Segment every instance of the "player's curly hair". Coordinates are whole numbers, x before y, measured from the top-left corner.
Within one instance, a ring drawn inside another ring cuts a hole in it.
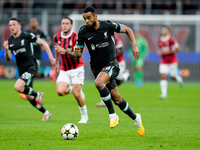
[[[96,11],[94,7],[90,6],[86,7],[83,11],[83,13],[89,13],[87,12],[95,13]]]

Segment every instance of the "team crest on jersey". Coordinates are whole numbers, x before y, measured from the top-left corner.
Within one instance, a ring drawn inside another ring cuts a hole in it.
[[[62,42],[59,41],[56,43],[60,44]]]
[[[104,32],[104,37],[105,39],[108,38],[107,33],[107,32],[108,31]]]
[[[21,46],[24,46],[24,39],[22,39],[21,42]]]
[[[92,43],[91,46],[91,50],[95,50],[95,47]]]

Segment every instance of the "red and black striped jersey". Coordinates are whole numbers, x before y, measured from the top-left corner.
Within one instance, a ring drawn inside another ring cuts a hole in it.
[[[115,43],[116,52],[117,54],[117,49],[124,47],[123,46],[122,40],[120,38],[117,34],[118,33],[114,33]],[[124,54],[123,53],[117,57],[116,58],[118,62],[118,63],[122,61],[124,61]]]
[[[74,46],[76,46],[77,34],[75,32],[71,32],[70,35],[66,36],[63,36],[62,31],[57,34],[55,34],[53,39],[55,43],[59,44],[59,45],[65,49],[67,49],[73,51]],[[82,57],[78,59],[74,58],[72,58],[66,54],[61,52],[60,57],[61,55],[61,68],[59,68],[63,71],[65,71],[78,68],[79,67],[84,65],[84,63],[82,59]]]

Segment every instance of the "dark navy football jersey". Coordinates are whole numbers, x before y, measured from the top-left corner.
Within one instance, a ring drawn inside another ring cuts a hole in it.
[[[33,43],[34,49],[34,54],[35,58],[40,60],[42,56],[42,51],[41,46],[35,43]],[[49,39],[49,36],[44,34],[44,32],[40,30],[35,30],[37,31],[33,33],[39,38],[41,38],[47,40]],[[27,30],[26,32],[31,33],[31,30]]]
[[[90,60],[91,67],[102,67],[107,64],[114,60],[116,58],[115,41],[114,36],[114,32],[118,32],[118,33],[122,31],[122,28],[120,24],[111,22],[112,21],[106,20],[108,21],[99,21],[100,23],[100,25],[98,29],[96,31],[94,28],[90,28],[85,25],[81,27],[78,34],[77,45],[78,47],[83,48],[85,43],[89,51],[90,55],[91,61]]]
[[[16,58],[16,62],[19,72],[20,75],[28,69],[32,68],[37,70],[37,65],[36,60],[33,55],[33,51],[34,51],[33,47],[33,43],[36,43],[38,38],[34,35],[36,34],[30,33],[22,32],[19,37],[15,38],[13,36],[9,37],[8,41],[9,47],[9,51],[14,54]]]

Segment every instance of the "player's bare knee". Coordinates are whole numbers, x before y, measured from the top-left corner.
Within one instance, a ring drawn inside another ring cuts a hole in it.
[[[63,96],[64,94],[64,92],[60,90],[57,90],[57,95],[59,96]]]
[[[95,80],[95,85],[98,90],[102,90],[104,87],[104,86],[103,82],[99,81],[100,80]]]
[[[166,80],[167,79],[167,75],[165,74],[161,74],[161,78],[162,80]]]
[[[15,83],[14,89],[18,92],[22,93],[23,92],[23,88],[20,86],[16,84]]]

